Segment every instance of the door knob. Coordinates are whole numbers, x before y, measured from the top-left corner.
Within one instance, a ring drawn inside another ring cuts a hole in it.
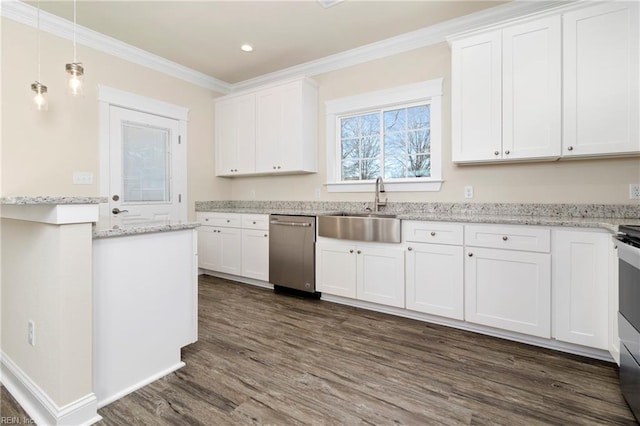
[[[118,201],[120,199],[119,195],[116,194],[112,196],[112,200],[114,201]]]
[[[112,209],[112,213],[117,215],[118,214],[128,212],[128,210],[121,210],[117,207]]]

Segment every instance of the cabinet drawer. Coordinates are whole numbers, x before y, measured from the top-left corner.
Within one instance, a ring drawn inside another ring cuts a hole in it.
[[[269,215],[265,215],[261,214],[256,215],[242,214],[242,228],[247,229],[252,229],[269,230]]]
[[[205,226],[209,226],[232,227],[237,228],[241,227],[241,215],[232,213],[204,212],[196,212],[196,219],[200,222]]]
[[[519,250],[539,252],[550,252],[550,230],[545,228],[502,225],[465,225],[465,245],[470,246]]]
[[[403,221],[402,237],[405,242],[436,243],[440,244],[463,245],[463,225],[459,224],[444,223],[438,222],[412,221]]]

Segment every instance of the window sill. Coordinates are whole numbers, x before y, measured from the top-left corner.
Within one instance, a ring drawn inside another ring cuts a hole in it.
[[[441,190],[443,180],[430,180],[428,181],[417,181],[384,182],[384,185],[387,192],[436,192]],[[375,191],[375,182],[371,181],[366,181],[362,182],[335,182],[326,184],[327,191],[331,193],[367,192],[371,192]]]

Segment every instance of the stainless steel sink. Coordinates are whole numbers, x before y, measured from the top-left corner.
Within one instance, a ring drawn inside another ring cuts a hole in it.
[[[395,215],[374,213],[343,213],[336,215],[318,216],[318,234],[322,237],[351,240],[376,242],[395,243],[401,243],[401,221]]]

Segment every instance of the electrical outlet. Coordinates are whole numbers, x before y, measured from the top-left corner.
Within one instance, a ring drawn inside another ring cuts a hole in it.
[[[473,198],[474,194],[473,186],[465,186],[464,189],[464,198],[469,199]]]
[[[256,196],[256,192],[255,190],[251,190],[249,195],[251,200],[255,200]]]
[[[640,199],[640,184],[630,184],[629,187],[629,198],[632,199],[636,200]]]
[[[320,199],[321,195],[321,188],[317,187],[318,188],[315,188],[314,194],[316,199]]]
[[[34,321],[30,320],[28,322],[28,342],[31,346],[35,346],[35,325]]]
[[[93,173],[91,172],[74,172],[73,175],[73,184],[80,185],[89,185],[93,184]]]

